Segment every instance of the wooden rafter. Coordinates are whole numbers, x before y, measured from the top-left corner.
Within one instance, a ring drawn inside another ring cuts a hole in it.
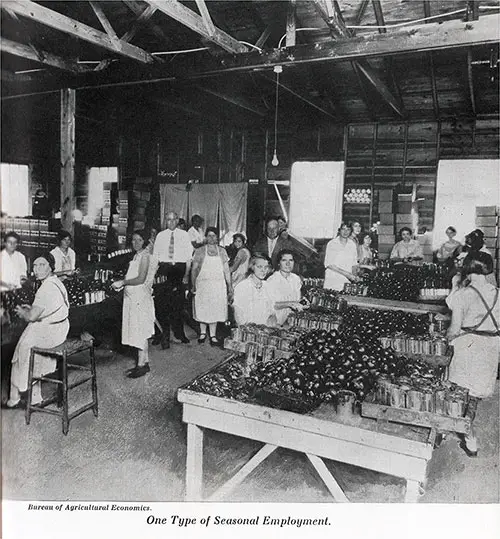
[[[472,114],[476,115],[476,103],[474,87],[473,79],[472,66],[472,52],[470,48],[467,52],[467,74],[468,80],[469,90],[471,105]]]
[[[367,81],[378,93],[390,108],[401,117],[405,116],[404,108],[400,100],[395,97],[392,92],[376,73],[374,69],[365,61],[354,61],[353,68],[359,79],[361,88],[365,96],[365,103],[370,109],[370,101],[365,93],[365,89],[362,83],[363,80]],[[352,37],[352,32],[346,26],[339,6],[337,0],[315,0],[315,6],[329,27],[333,36],[337,38],[348,38]]]
[[[377,26],[382,27],[380,26],[385,26],[384,15],[383,17],[383,12],[380,0],[372,0],[372,4],[376,18]],[[378,29],[379,33],[386,33],[386,29],[384,28],[380,28]]]
[[[270,23],[265,28],[255,44],[256,47],[261,48],[263,47],[269,38],[272,32],[274,25],[274,23]]]
[[[291,47],[296,45],[296,0],[289,0],[288,3],[286,25],[286,47]]]
[[[89,1],[90,4],[95,14],[102,26],[105,31],[111,39],[115,42],[119,40],[119,39],[109,20],[104,12],[102,7],[99,2],[93,1]]]
[[[47,26],[115,53],[145,63],[149,63],[153,61],[153,57],[148,53],[140,48],[119,40],[111,39],[107,34],[66,16],[31,1],[9,0],[4,0],[1,5],[17,14],[43,25]]]
[[[262,110],[254,104],[241,97],[225,93],[218,90],[215,90],[206,86],[200,86],[195,87],[199,90],[203,92],[216,97],[241,108],[249,111],[262,117],[267,116],[267,111]]]
[[[151,5],[145,6],[134,0],[124,0],[124,2],[127,6],[138,18],[135,22],[135,26],[140,25],[147,22],[150,29],[159,40],[169,44],[170,38],[166,34],[159,26],[150,20],[153,14],[157,11],[156,7]]]
[[[225,32],[216,27],[213,33],[208,32],[204,21],[202,17],[176,0],[144,0],[150,5],[155,6],[158,10],[180,22],[195,32],[216,44],[225,50],[232,53],[240,53],[248,51],[247,47]]]
[[[210,35],[214,35],[216,29],[211,17],[207,6],[205,0],[196,0],[196,2],[207,31]]]
[[[1,36],[0,41],[0,47],[2,51],[13,55],[37,62],[45,65],[74,73],[78,73],[83,71],[76,61],[68,60],[48,52],[36,49],[32,46],[12,41]]]
[[[369,4],[369,0],[362,0],[362,1],[359,6],[355,16],[354,22],[354,26],[359,26],[365,13],[368,5]]]

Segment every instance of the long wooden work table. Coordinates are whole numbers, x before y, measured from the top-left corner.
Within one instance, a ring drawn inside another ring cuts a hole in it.
[[[228,493],[239,485],[254,469],[279,447],[304,452],[336,502],[349,502],[348,498],[322,459],[337,461],[403,478],[406,482],[405,502],[417,502],[419,495],[420,487],[425,485],[427,466],[432,456],[436,433],[434,429],[382,422],[357,416],[340,420],[331,405],[323,405],[309,414],[300,414],[267,407],[262,405],[213,396],[192,391],[185,387],[178,390],[178,400],[183,404],[183,420],[187,426],[186,499],[190,501],[203,500],[203,429],[209,429],[262,442],[263,446],[235,475],[207,499],[213,501],[224,499]]]

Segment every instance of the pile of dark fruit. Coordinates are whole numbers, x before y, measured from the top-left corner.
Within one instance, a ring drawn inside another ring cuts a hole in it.
[[[13,321],[19,318],[15,311],[15,307],[23,305],[32,305],[35,295],[35,290],[31,283],[27,283],[20,288],[10,291],[2,292],[1,297],[2,307],[9,315],[11,320]]]
[[[364,282],[367,286],[367,296],[376,298],[412,302],[417,301],[419,294],[424,282],[424,275],[421,268],[402,264],[387,268],[380,268],[364,277]]]
[[[372,340],[381,337],[391,336],[397,333],[404,334],[410,336],[423,336],[429,333],[429,319],[427,314],[419,315],[403,311],[399,311],[368,309],[361,309],[354,306],[348,306],[342,314],[343,322],[341,330],[347,335],[359,335],[363,336],[364,340]]]

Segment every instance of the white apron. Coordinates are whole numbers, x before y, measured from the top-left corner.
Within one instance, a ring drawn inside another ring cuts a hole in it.
[[[46,279],[38,290],[34,300],[34,304],[45,309],[41,320],[34,322],[30,322],[20,337],[12,359],[11,384],[17,388],[20,393],[27,390],[29,362],[32,347],[51,348],[58,346],[65,341],[70,327],[68,318],[69,304],[66,289],[57,277],[51,276]],[[56,369],[56,360],[45,356],[35,355],[33,376],[39,377],[52,372]],[[45,297],[50,298],[46,305]]]
[[[334,259],[328,261],[339,267],[345,271],[351,272],[353,271],[353,267],[356,263],[357,255],[353,259],[353,255],[349,245],[347,245],[336,253]],[[339,291],[343,290],[345,284],[350,282],[348,278],[326,267],[325,272],[324,289],[331,289]]]
[[[462,328],[464,333],[452,341],[454,348],[454,354],[449,369],[449,380],[468,389],[471,396],[479,398],[486,398],[493,394],[500,355],[500,337],[498,333],[498,323],[494,314],[495,305],[489,306],[484,305],[485,316],[491,306],[491,314],[486,316],[480,324],[472,328]]]
[[[148,272],[145,282],[140,285],[130,286],[126,286],[124,292],[122,330],[122,344],[130,346],[143,350],[147,340],[154,334],[155,311],[152,293],[152,287],[157,266],[156,259],[153,255],[150,255],[150,262]],[[131,279],[138,276],[140,263],[142,256],[148,256],[148,252],[144,251],[141,254],[135,255],[129,266],[125,279]]]
[[[193,308],[195,320],[202,323],[213,323],[226,321],[228,316],[227,291],[223,268],[223,263],[219,254],[209,257],[207,247],[205,247],[205,257],[199,274],[196,280],[196,293],[194,297]]]

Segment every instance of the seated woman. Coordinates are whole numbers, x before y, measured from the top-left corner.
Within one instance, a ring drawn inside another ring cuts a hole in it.
[[[230,269],[233,287],[234,287],[246,278],[251,254],[246,245],[246,240],[243,234],[238,233],[233,236],[233,245],[236,252],[232,265],[230,265]]]
[[[227,251],[218,245],[219,239],[219,231],[214,227],[207,227],[205,235],[207,244],[196,249],[194,254],[191,273],[192,285],[192,291],[194,295],[193,308],[194,319],[200,324],[200,333],[198,341],[201,344],[205,342],[207,335],[207,324],[210,332],[209,339],[211,346],[221,345],[216,336],[217,322],[225,322],[228,318],[228,298],[232,298],[233,291],[228,263]]]
[[[65,277],[74,273],[76,269],[76,255],[74,250],[70,247],[72,240],[72,236],[68,231],[61,230],[58,234],[58,245],[50,252],[53,256],[55,260],[55,274],[59,277]]]
[[[440,262],[446,262],[450,258],[452,258],[458,248],[461,247],[461,243],[454,239],[457,233],[456,229],[452,226],[450,226],[446,229],[446,233],[448,240],[441,245],[436,254],[437,260]]]
[[[36,278],[42,283],[37,292],[32,306],[25,305],[16,307],[17,314],[28,323],[16,347],[12,360],[12,365],[10,391],[10,397],[7,403],[7,407],[12,408],[20,407],[21,393],[27,390],[30,353],[32,347],[52,348],[64,343],[69,331],[69,303],[66,289],[58,277],[54,275],[55,261],[52,254],[48,253],[35,259],[33,269]],[[56,369],[56,362],[53,358],[42,356],[36,356],[34,366],[34,376],[39,377],[52,372]],[[32,403],[36,404],[42,402],[41,388],[39,382],[33,384],[32,395]]]
[[[412,230],[408,227],[403,227],[400,231],[401,240],[394,245],[390,255],[390,259],[395,262],[408,262],[422,260],[423,258],[423,253],[422,248],[419,242],[412,238]]]
[[[463,263],[461,281],[456,284],[447,299],[447,303],[452,312],[451,324],[448,330],[448,338],[455,350],[449,369],[449,380],[469,390],[469,396],[478,399],[486,398],[492,395],[494,391],[500,353],[500,312],[499,289],[487,282],[486,275],[492,272],[493,260],[488,254],[475,250],[467,255]],[[473,430],[464,440],[461,446],[468,456],[477,456],[477,442]]]
[[[292,311],[301,311],[306,307],[300,302],[302,282],[300,277],[293,272],[295,259],[293,252],[285,249],[278,254],[278,271],[272,274],[267,281],[267,285],[270,296],[274,303],[274,309],[278,325],[283,325]]]
[[[265,280],[271,270],[271,261],[268,256],[260,253],[255,253],[250,260],[248,277],[239,283],[234,290],[234,299],[233,304],[236,323],[239,325],[251,323],[275,326],[277,322],[274,310],[273,301],[269,293],[268,284]]]

